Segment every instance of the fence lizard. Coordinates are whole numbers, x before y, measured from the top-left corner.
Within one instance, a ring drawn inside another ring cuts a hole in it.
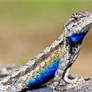
[[[6,78],[4,80],[0,81],[0,92],[18,92],[25,88],[29,87],[31,88],[35,88],[40,86],[43,85],[51,80],[51,86],[54,90],[59,88],[60,82],[62,80],[67,83],[75,83],[78,81],[74,80],[70,80],[68,77],[70,70],[71,67],[74,62],[78,56],[81,46],[81,44],[86,34],[89,30],[92,25],[92,14],[88,12],[84,11],[85,12],[80,12],[72,15],[66,23],[65,22],[63,33],[48,47],[39,54],[32,59],[28,62],[19,68],[19,70],[18,70]]]

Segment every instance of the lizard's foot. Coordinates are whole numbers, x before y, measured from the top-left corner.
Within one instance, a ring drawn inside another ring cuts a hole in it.
[[[62,79],[59,83],[56,81],[52,82],[54,83],[47,86],[51,88],[52,88],[53,92],[60,92],[64,90],[64,87],[66,87],[66,85],[64,81]],[[62,83],[61,84],[61,82],[62,82]]]
[[[52,85],[46,85],[51,88],[52,88],[52,92],[56,92],[56,88]]]
[[[64,83],[60,82],[60,86],[61,85],[60,87],[63,89],[61,90],[67,90],[73,88],[77,86],[81,83],[85,83],[85,81],[83,77],[77,75],[77,76],[76,78],[76,74],[75,76],[70,76],[66,78],[68,80],[64,80],[65,82],[66,83],[62,82]]]
[[[54,91],[53,92],[61,91],[59,92],[63,91],[73,88],[77,86],[81,83],[84,83],[86,81],[82,78],[84,77],[77,76],[76,78],[74,77],[70,77],[72,78],[68,80],[70,81],[66,82],[62,80],[61,79],[60,84],[57,85],[59,86],[54,86],[52,85],[49,87],[53,88]]]
[[[85,82],[84,78],[80,76],[75,77],[77,76],[68,76],[70,77],[65,77],[64,80],[66,83],[71,84],[78,84],[84,82]]]
[[[70,68],[71,67],[67,68],[63,78],[64,81],[69,84],[76,84],[86,81],[82,78],[84,77],[76,76],[78,77],[74,76],[69,76]]]
[[[61,88],[61,86],[54,87],[53,85],[50,85],[48,86],[52,88],[52,92],[55,92],[60,91],[60,92],[64,89]]]

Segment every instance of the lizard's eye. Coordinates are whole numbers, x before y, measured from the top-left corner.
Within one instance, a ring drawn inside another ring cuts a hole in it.
[[[70,36],[69,38],[75,43],[82,42],[83,38],[85,37],[86,33],[82,34],[75,34]]]
[[[72,14],[72,18],[74,18],[76,20],[86,17],[85,14],[82,14],[86,12],[84,12],[80,13]]]

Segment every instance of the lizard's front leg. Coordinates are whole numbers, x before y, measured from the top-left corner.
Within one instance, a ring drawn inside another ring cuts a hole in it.
[[[70,71],[71,67],[68,67],[65,72],[63,77],[63,81],[66,83],[71,84],[77,84],[84,81],[84,78],[79,76],[77,77],[73,77],[69,78]],[[62,84],[61,83],[61,85],[62,85]]]
[[[58,68],[55,74],[54,80],[51,86],[53,89],[53,90],[57,90],[55,89],[60,90],[65,90],[69,88],[68,86],[62,84],[66,84],[64,83],[69,84],[74,84],[72,85],[76,84],[75,85],[81,82],[82,81],[83,83],[84,79],[82,78],[78,79],[80,78],[76,78],[70,79],[69,76],[70,70],[72,65],[71,58],[72,57],[71,54],[67,53],[68,54],[65,54],[63,58],[62,58]]]
[[[61,61],[57,70],[55,74],[54,80],[51,86],[53,89],[58,89],[59,88],[60,89],[61,80],[69,82],[68,81],[69,68],[67,67],[70,67],[70,61],[69,63],[70,59],[71,54],[70,56],[69,52],[66,52],[66,53],[61,60]]]

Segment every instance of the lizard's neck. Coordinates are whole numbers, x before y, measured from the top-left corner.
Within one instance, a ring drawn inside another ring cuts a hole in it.
[[[70,37],[66,37],[65,40],[66,50],[67,48],[66,52],[67,51],[69,58],[70,61],[73,61],[70,63],[73,63],[76,59],[78,57],[81,46],[82,40],[78,43],[73,42]]]

